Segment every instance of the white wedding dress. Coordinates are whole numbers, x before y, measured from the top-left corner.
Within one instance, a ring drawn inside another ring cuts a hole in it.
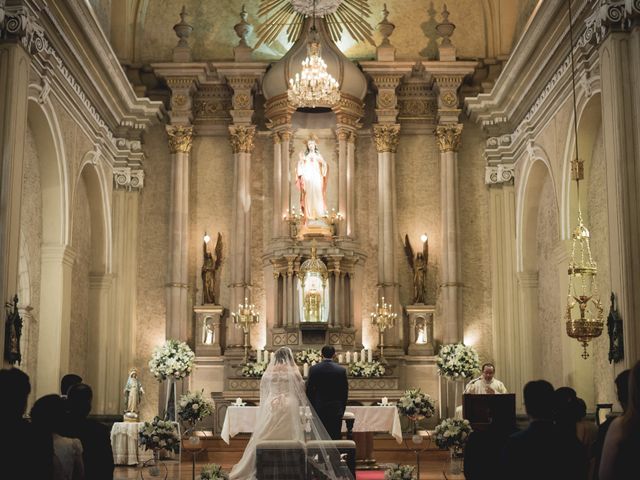
[[[330,438],[306,397],[304,381],[296,365],[291,350],[286,346],[276,352],[262,377],[260,387],[260,403],[256,418],[257,424],[240,461],[231,469],[230,480],[256,480],[256,446],[259,442],[283,440],[293,441],[330,440]],[[321,473],[321,478],[332,480],[350,480],[354,478],[340,460],[340,456],[336,449],[329,446],[314,458],[314,465]]]

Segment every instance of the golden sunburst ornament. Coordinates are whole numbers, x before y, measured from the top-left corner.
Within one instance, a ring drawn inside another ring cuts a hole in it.
[[[314,0],[272,0],[261,0],[258,15],[266,18],[265,22],[256,29],[258,40],[255,49],[262,44],[271,44],[286,29],[287,40],[293,44],[300,35],[305,18],[313,15],[314,3],[316,16],[324,18],[333,42],[339,41],[344,30],[358,42],[368,41],[371,45],[375,46],[372,34],[372,27],[365,19],[372,14],[367,0]]]

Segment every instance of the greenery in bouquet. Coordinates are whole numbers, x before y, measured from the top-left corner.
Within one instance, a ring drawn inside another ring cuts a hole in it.
[[[153,352],[151,360],[149,362],[149,367],[151,372],[158,381],[162,381],[171,378],[178,380],[185,378],[192,372],[195,358],[195,354],[186,343],[171,339],[166,341],[163,345],[156,347]]]
[[[427,394],[422,392],[420,388],[416,389],[408,389],[403,394],[396,405],[399,413],[413,420],[418,420],[424,418],[429,418],[435,414],[435,401]]]
[[[228,474],[223,471],[221,466],[216,464],[206,464],[202,469],[200,475],[200,480],[228,480],[229,478]]]
[[[385,369],[383,365],[377,361],[367,362],[361,361],[349,364],[349,375],[356,377],[380,377],[384,375]]]
[[[139,431],[139,445],[146,450],[157,450],[162,449],[176,453],[179,453],[180,439],[176,431],[175,424],[169,421],[165,421],[156,416],[152,422],[145,422]]]
[[[475,375],[480,369],[480,363],[478,354],[474,348],[461,343],[442,345],[436,360],[439,375],[453,379],[461,379],[470,378]]]
[[[384,480],[415,480],[416,478],[414,474],[415,468],[414,466],[406,465],[401,465],[397,464],[389,467],[385,472],[384,476]]]
[[[295,357],[297,362],[301,364],[306,363],[310,365],[314,362],[318,363],[322,360],[321,351],[316,349],[312,349],[310,348],[297,352]]]
[[[266,370],[268,363],[264,362],[249,362],[242,367],[242,376],[247,377],[254,377],[259,378],[263,375]]]
[[[465,419],[449,418],[443,420],[440,424],[436,426],[434,433],[435,437],[435,442],[438,447],[443,449],[456,448],[462,448],[465,444],[472,430],[469,421]]]
[[[188,392],[182,396],[179,401],[177,411],[179,417],[183,422],[187,422],[193,425],[202,420],[213,413],[214,405],[212,401],[204,397],[204,391]]]

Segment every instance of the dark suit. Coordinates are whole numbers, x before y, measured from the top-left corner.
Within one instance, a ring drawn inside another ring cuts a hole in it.
[[[348,385],[346,369],[330,359],[325,359],[310,368],[306,388],[307,397],[321,420],[331,438],[337,440],[341,438],[342,417],[345,410],[348,397]]]
[[[92,419],[72,418],[64,435],[80,439],[83,449],[83,457],[85,476],[86,480],[109,480],[113,479],[114,469],[114,465],[112,449],[110,438],[110,432],[108,427]]]

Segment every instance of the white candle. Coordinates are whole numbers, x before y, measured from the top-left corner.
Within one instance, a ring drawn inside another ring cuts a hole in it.
[[[256,351],[256,359],[257,363],[261,363],[261,357],[262,359],[261,351],[262,350],[258,349]]]
[[[303,374],[306,378],[308,376],[309,372],[309,364],[307,363],[306,362],[303,366]]]
[[[388,402],[388,398],[386,397],[382,397],[382,402],[380,402],[384,405],[386,405]]]
[[[341,365],[343,363],[344,359],[344,358],[343,354],[339,354],[338,357],[338,361]]]
[[[363,348],[360,353],[361,362],[362,361],[364,362],[366,358],[366,350]]]
[[[348,351],[346,353],[346,363],[351,363],[351,353],[352,352]]]
[[[242,403],[242,398],[240,397],[239,396],[236,400],[236,404],[239,405],[243,404]]]
[[[354,363],[357,362],[358,362],[358,352],[356,351],[353,352]]]
[[[373,359],[373,356],[372,349],[368,349],[367,353],[368,355],[368,362],[371,363],[372,363]]]
[[[270,358],[272,362],[273,361],[275,357],[275,352],[271,352],[270,354]]]

